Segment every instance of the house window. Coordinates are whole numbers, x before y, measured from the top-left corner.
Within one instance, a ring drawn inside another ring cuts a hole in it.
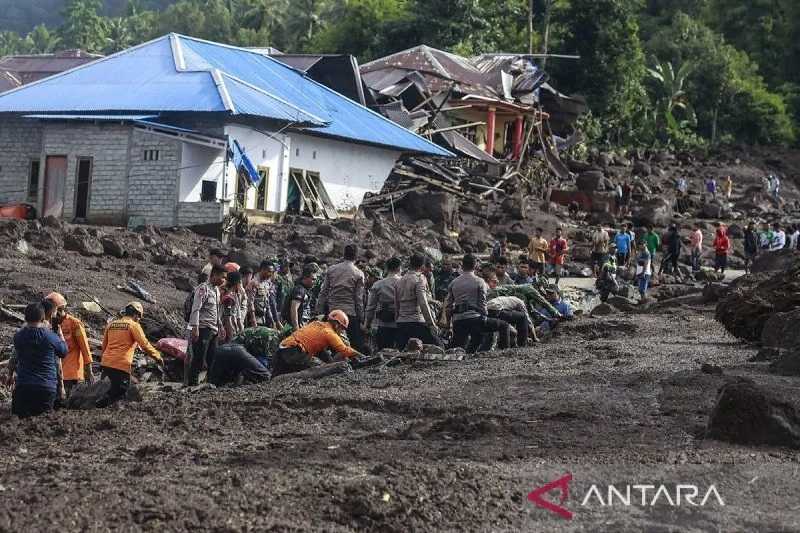
[[[86,219],[88,213],[89,207],[91,183],[93,166],[93,159],[89,157],[77,157],[77,163],[75,193],[75,219]]]
[[[315,151],[313,151],[312,154],[312,159],[316,159],[317,152]]]
[[[216,201],[216,193],[217,185],[216,181],[203,180],[201,186],[201,201],[206,202],[212,202]]]
[[[160,151],[154,149],[144,150],[144,161],[159,161],[160,155]]]
[[[28,190],[27,196],[29,201],[35,202],[38,197],[39,182],[40,164],[40,160],[31,160],[29,167]]]
[[[296,157],[299,157],[300,156],[300,152],[299,148],[296,148]]]

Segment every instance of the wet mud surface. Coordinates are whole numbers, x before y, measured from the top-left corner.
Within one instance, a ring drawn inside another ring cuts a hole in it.
[[[380,372],[369,369],[312,382],[187,392],[175,389],[151,392],[143,402],[103,411],[61,412],[34,420],[11,418],[6,404],[0,406],[0,531],[80,530],[341,531],[800,531],[800,453],[786,448],[737,446],[705,438],[705,427],[720,386],[743,375],[760,384],[800,388],[796,379],[767,374],[766,363],[746,363],[756,351],[725,333],[709,309],[579,320],[565,325],[551,342],[528,349],[485,354],[467,361],[396,367]],[[595,500],[580,505],[591,484],[620,486],[635,483],[715,485],[726,505],[688,506],[653,505],[603,506]],[[574,477],[564,506],[574,514],[570,521],[530,503],[528,492],[567,473]],[[723,375],[701,373],[700,362],[723,366]]]

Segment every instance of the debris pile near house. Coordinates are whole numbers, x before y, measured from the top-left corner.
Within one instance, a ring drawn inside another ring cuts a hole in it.
[[[411,193],[422,191],[449,193],[466,202],[481,203],[490,196],[512,194],[520,189],[521,182],[536,181],[539,188],[543,188],[548,173],[566,180],[571,174],[559,158],[558,151],[576,142],[573,124],[585,109],[583,100],[562,95],[546,83],[547,75],[527,56],[487,55],[469,59],[422,45],[370,62],[361,67],[362,79],[367,89],[368,100],[378,112],[447,149],[457,157],[452,160],[415,157],[402,159],[396,166],[379,195],[368,197],[363,206],[368,209],[378,206],[386,212],[386,200],[391,204]]]

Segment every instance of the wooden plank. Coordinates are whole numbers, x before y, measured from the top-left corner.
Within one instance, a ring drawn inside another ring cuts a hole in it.
[[[435,130],[431,130],[425,131],[425,134],[428,135],[467,128],[486,124],[486,122],[481,121],[479,122],[475,122],[443,128],[440,128]]]

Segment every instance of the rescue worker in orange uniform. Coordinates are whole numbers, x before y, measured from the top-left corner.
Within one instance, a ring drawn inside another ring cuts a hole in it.
[[[163,366],[163,360],[159,352],[148,341],[140,323],[144,313],[143,306],[138,302],[131,302],[125,307],[122,317],[109,323],[104,334],[102,346],[103,352],[101,361],[102,377],[110,379],[111,385],[110,391],[96,402],[97,407],[106,407],[126,396],[130,383],[131,367],[135,350],[138,346],[143,350],[161,366]]]
[[[67,396],[74,386],[88,378],[90,382],[94,379],[92,368],[92,356],[83,322],[66,311],[67,302],[63,295],[57,292],[52,292],[46,297],[55,307],[53,318],[54,322],[60,324],[61,331],[68,348],[68,353],[62,360],[63,382]]]
[[[340,310],[334,310],[328,316],[327,321],[314,321],[302,327],[283,340],[273,359],[273,376],[304,370],[322,363],[317,357],[322,352],[328,349],[337,355],[336,360],[341,360],[361,356],[361,354],[346,344],[341,338],[341,334],[346,331],[349,325],[349,319],[346,313]]]

